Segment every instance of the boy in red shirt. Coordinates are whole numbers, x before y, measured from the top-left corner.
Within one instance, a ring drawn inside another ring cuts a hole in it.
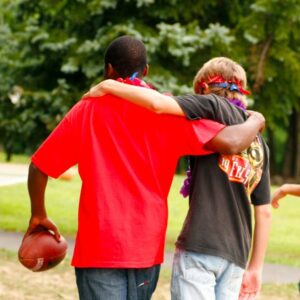
[[[73,107],[33,156],[29,171],[28,186],[31,203],[32,212],[27,235],[39,225],[52,230],[59,240],[59,230],[46,214],[44,194],[48,176],[56,178],[73,165],[77,164],[82,183],[79,207],[78,228],[72,264],[76,270],[76,278],[80,299],[149,299],[155,289],[163,257],[165,236],[167,223],[167,198],[178,158],[186,154],[195,155],[207,154],[219,149],[225,152],[232,152],[231,147],[238,152],[249,144],[264,124],[263,118],[258,114],[254,114],[244,124],[229,127],[207,120],[190,122],[180,117],[165,115],[161,116],[110,95],[100,98],[87,98],[80,101]],[[114,79],[130,77],[135,71],[141,77],[147,74],[146,51],[144,45],[138,40],[127,36],[116,39],[108,48],[105,57],[105,77]],[[127,82],[149,88],[142,80],[136,79]]]

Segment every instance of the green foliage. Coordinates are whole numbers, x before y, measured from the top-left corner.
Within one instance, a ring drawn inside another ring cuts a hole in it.
[[[286,132],[292,110],[299,110],[300,60],[299,42],[300,36],[300,0],[242,0],[225,1],[135,0],[72,0],[37,1],[21,0],[15,1],[1,0],[0,5],[0,140],[9,158],[12,153],[24,152],[31,153],[45,138],[68,110],[90,86],[102,79],[103,73],[103,58],[106,47],[116,37],[126,34],[134,36],[144,41],[148,50],[150,67],[150,75],[147,80],[160,90],[179,94],[192,92],[191,84],[195,73],[204,62],[215,56],[229,56],[243,65],[248,73],[249,84],[254,102],[254,108],[264,113],[273,132],[279,127]]]
[[[293,145],[300,144],[297,140],[297,133],[299,130],[293,121],[293,117],[299,110],[299,104],[300,92],[299,88],[300,80],[300,53],[299,49],[300,39],[300,33],[299,29],[300,21],[300,2],[297,0],[289,0],[285,1],[275,0],[257,0],[248,5],[248,14],[243,13],[235,29],[236,39],[239,43],[238,48],[240,58],[247,71],[252,97],[254,101],[253,109],[258,110],[264,114],[267,120],[268,131],[271,142],[271,154],[277,159],[272,161],[272,170],[278,174],[290,177],[297,176],[299,172],[300,165],[295,163],[299,160],[300,151],[294,146],[295,154],[293,158],[289,159],[290,150],[285,145]],[[285,140],[277,139],[277,131],[284,131]],[[288,162],[293,159],[293,163]]]
[[[255,107],[264,113],[268,118],[269,125],[275,128],[278,122],[287,124],[289,115],[293,107],[297,107],[300,91],[298,87],[300,83],[300,54],[299,50],[300,36],[299,26],[300,24],[300,4],[298,0],[289,0],[285,1],[275,0],[256,0],[250,7],[250,14],[243,19],[240,24],[245,40],[245,53],[248,58],[248,75],[250,82],[254,89]]]
[[[80,180],[78,175],[71,181],[53,180],[49,180],[46,192],[46,205],[48,214],[53,219],[64,235],[75,235],[77,228],[77,210],[80,191]],[[0,228],[4,230],[25,232],[28,225],[30,214],[30,202],[27,189],[25,182],[24,184],[18,184],[17,187],[13,185],[5,187],[0,187],[0,196],[1,200],[0,207]]]
[[[26,152],[31,153],[52,130],[66,112],[92,84],[99,81],[103,74],[103,59],[105,48],[115,38],[121,35],[130,34],[143,40],[149,50],[149,61],[152,67],[151,82],[160,89],[177,93],[190,92],[192,78],[197,69],[211,53],[227,53],[233,38],[227,28],[215,22],[205,22],[209,8],[218,5],[214,0],[210,4],[178,1],[130,0],[121,1],[87,0],[38,1],[21,0],[13,2],[1,1],[0,41],[2,46],[0,52],[0,71],[3,77],[0,86],[0,140],[9,158],[12,153]],[[189,4],[192,9],[185,9]]]

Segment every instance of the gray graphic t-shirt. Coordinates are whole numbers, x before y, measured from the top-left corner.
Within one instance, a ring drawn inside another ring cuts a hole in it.
[[[250,249],[252,228],[251,219],[251,205],[261,205],[270,203],[269,155],[267,146],[262,137],[258,135],[249,148],[236,155],[222,155],[217,153],[205,156],[190,157],[192,178],[189,202],[189,210],[181,232],[176,243],[178,247],[191,251],[222,257],[240,266],[245,269]],[[212,94],[208,95],[194,95],[180,96],[175,98],[185,113],[188,119],[196,119],[203,118],[212,119],[227,125],[234,125],[244,122],[247,117],[243,111],[231,104],[224,98]]]

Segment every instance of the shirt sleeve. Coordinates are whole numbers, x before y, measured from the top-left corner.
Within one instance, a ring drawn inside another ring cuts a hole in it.
[[[186,116],[188,120],[205,119],[210,119],[226,125],[233,125],[241,123],[246,120],[246,114],[239,108],[233,105],[227,100],[214,94],[202,95],[197,94],[193,95],[178,96],[174,98],[180,106]]]
[[[184,128],[184,132],[183,134],[185,141],[184,143],[179,143],[183,146],[180,155],[208,155],[214,152],[209,150],[204,149],[205,144],[215,137],[225,126],[225,125],[209,120],[186,121],[183,118],[182,121],[185,121],[182,125],[182,128]]]
[[[264,154],[264,164],[262,177],[259,183],[251,195],[251,203],[254,205],[260,205],[269,204],[271,201],[270,182],[269,161],[269,150],[265,142],[263,140]]]
[[[72,166],[78,162],[78,151],[79,147],[77,138],[78,134],[74,120],[76,108],[73,108],[63,119],[33,155],[31,159],[34,164],[44,173],[49,176],[55,178],[59,177],[59,176]]]

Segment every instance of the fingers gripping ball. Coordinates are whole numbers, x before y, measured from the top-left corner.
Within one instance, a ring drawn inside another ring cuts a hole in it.
[[[67,250],[67,243],[65,239],[61,236],[61,241],[59,242],[55,239],[54,235],[47,230],[41,229],[33,232],[31,234],[24,238],[19,249],[18,253],[18,257],[21,264],[30,270],[35,272],[44,271],[52,268],[60,263],[64,258],[66,254]]]

